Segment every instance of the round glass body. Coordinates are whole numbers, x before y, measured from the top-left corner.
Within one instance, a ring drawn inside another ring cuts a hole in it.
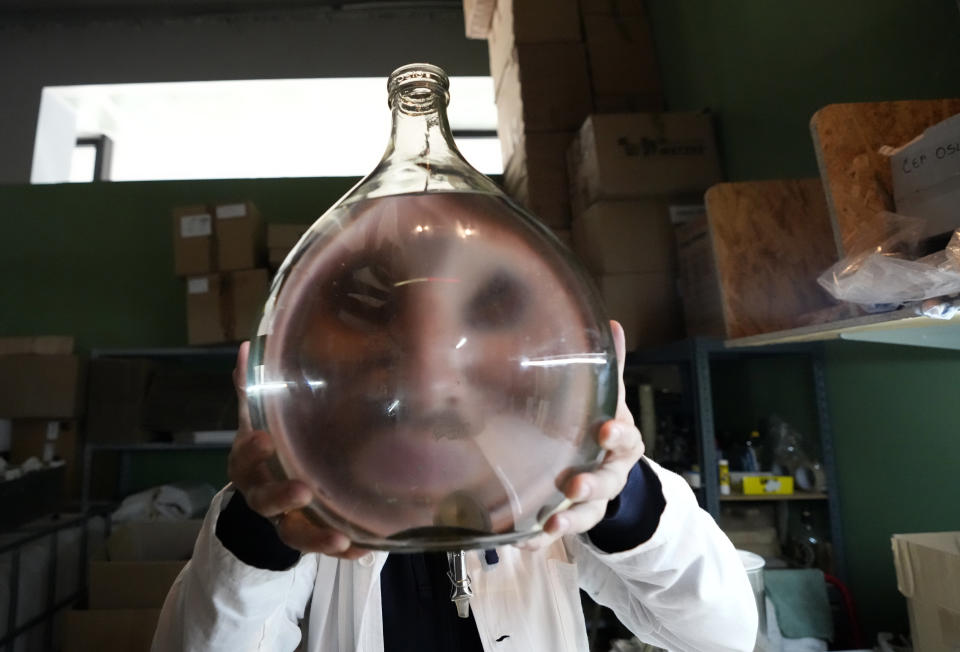
[[[618,382],[616,359],[609,327],[589,279],[551,232],[488,184],[474,190],[445,185],[419,192],[362,192],[385,185],[367,180],[319,219],[290,254],[275,278],[249,358],[247,391],[254,427],[268,431],[276,443],[278,473],[307,482],[315,496],[308,512],[346,533],[359,546],[396,550],[457,549],[494,546],[536,534],[548,516],[567,505],[559,489],[564,479],[599,462],[597,428],[614,414]]]

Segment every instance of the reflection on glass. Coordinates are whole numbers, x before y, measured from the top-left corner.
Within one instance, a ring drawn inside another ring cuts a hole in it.
[[[305,480],[314,490],[313,512],[366,546],[393,549],[453,549],[492,545],[533,535],[563,499],[556,487],[568,475],[597,462],[596,428],[612,415],[617,390],[615,357],[609,330],[587,278],[549,231],[509,201],[460,159],[444,128],[442,79],[436,85],[412,86],[407,91],[423,90],[403,100],[404,85],[393,86],[394,139],[376,172],[314,224],[281,269],[273,285],[251,354],[248,390],[255,425],[274,437],[283,474]],[[412,151],[402,151],[407,127],[424,131]]]

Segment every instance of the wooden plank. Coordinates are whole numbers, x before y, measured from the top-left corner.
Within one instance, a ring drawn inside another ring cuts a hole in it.
[[[941,99],[839,104],[829,105],[814,113],[810,125],[819,167],[833,223],[834,236],[839,253],[849,252],[860,228],[869,239],[871,232],[883,233],[883,224],[876,216],[879,211],[894,210],[893,190],[889,159],[878,152],[882,146],[899,147],[917,137],[927,128],[960,112],[960,99]]]
[[[709,189],[705,196],[712,246],[721,293],[725,326],[728,337],[740,337],[801,326],[804,315],[832,305],[832,299],[816,284],[816,277],[837,260],[826,202],[819,179],[801,179],[717,184]]]

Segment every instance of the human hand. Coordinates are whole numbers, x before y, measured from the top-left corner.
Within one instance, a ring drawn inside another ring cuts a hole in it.
[[[517,545],[523,549],[534,550],[545,547],[563,535],[587,532],[604,518],[609,501],[617,497],[625,486],[629,472],[642,456],[645,450],[643,440],[625,401],[625,388],[623,378],[625,354],[625,338],[622,326],[616,321],[610,322],[618,362],[619,396],[615,416],[601,426],[597,434],[598,443],[606,452],[604,459],[595,470],[575,475],[567,480],[562,490],[566,497],[573,502],[572,506],[551,516],[545,523],[542,533]]]
[[[366,554],[367,550],[355,547],[345,534],[333,528],[320,525],[315,517],[308,517],[303,509],[311,500],[311,492],[306,484],[297,480],[279,480],[269,465],[275,454],[275,446],[267,432],[252,430],[246,394],[245,373],[249,351],[249,342],[244,342],[240,347],[233,377],[239,404],[239,428],[228,458],[228,475],[234,486],[241,492],[250,508],[275,524],[279,537],[286,545],[303,552],[316,552],[347,559],[356,559]]]

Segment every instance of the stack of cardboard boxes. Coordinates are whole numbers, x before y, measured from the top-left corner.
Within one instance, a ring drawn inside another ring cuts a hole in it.
[[[306,231],[309,226],[304,224],[269,224],[267,230],[268,262],[272,270],[276,270],[281,264]]]
[[[498,113],[498,129],[504,165],[504,185],[510,194],[548,226],[557,231],[569,231],[570,215],[566,169],[561,163],[574,132],[592,110],[590,83],[586,50],[584,46],[577,0],[499,0],[493,13],[489,37],[490,70],[495,84]]]
[[[251,336],[267,293],[269,277],[264,266],[263,225],[256,205],[248,202],[178,207],[173,210],[173,224],[175,273],[186,278],[188,342],[193,345],[239,341]]]
[[[590,115],[574,139],[568,153],[573,218],[572,247],[593,274],[611,317],[620,321],[626,330],[628,349],[661,344],[684,336],[676,284],[677,270],[671,206],[691,201],[701,202],[704,190],[721,179],[711,115],[700,113],[619,113]]]
[[[161,608],[173,583],[191,555],[201,524],[198,520],[178,521],[136,521],[123,524],[112,533],[106,544],[105,550],[97,551],[89,566],[89,586],[88,609],[68,611],[63,649],[67,652],[83,652],[97,650],[121,650],[135,652],[149,650]]]
[[[669,204],[691,200],[702,205],[702,192],[721,178],[710,115],[691,113],[662,113],[664,106],[652,32],[642,0],[464,0],[467,36],[488,38],[504,166],[505,190],[572,246],[594,276],[612,317],[624,323],[630,349],[683,337],[676,286],[676,258]]]
[[[494,2],[467,0],[464,7],[468,37],[488,37],[491,73],[495,82],[499,132],[504,166],[504,184],[507,192],[567,241],[571,219],[567,172],[563,161],[574,134],[591,112],[617,110],[660,110],[662,101],[650,30],[641,1],[577,0],[501,0]]]
[[[0,523],[8,527],[58,509],[65,494],[75,495],[79,484],[77,422],[81,415],[86,364],[84,359],[74,353],[74,339],[70,337],[0,337],[0,419],[8,420],[10,442],[9,459],[10,468],[3,474],[2,502],[5,506]],[[19,467],[32,457],[41,463],[41,467],[25,473]]]

